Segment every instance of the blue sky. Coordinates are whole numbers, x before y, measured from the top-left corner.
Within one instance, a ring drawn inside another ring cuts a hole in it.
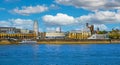
[[[32,29],[33,27],[33,22],[34,20],[38,20],[39,24],[39,30],[41,31],[54,30],[58,27],[61,27],[63,31],[78,30],[83,28],[84,26],[85,28],[85,23],[89,23],[94,25],[95,29],[98,27],[101,29],[99,30],[111,30],[112,28],[116,28],[120,29],[120,1],[118,0],[0,0],[0,26],[7,27],[15,27],[25,29]]]

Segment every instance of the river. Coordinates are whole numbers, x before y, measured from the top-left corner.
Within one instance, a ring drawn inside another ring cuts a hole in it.
[[[73,45],[75,44],[70,44],[64,45],[66,44],[61,45],[57,45],[41,44],[20,44],[16,45],[12,44],[14,45],[0,45],[0,65],[120,65],[120,44],[79,44]]]

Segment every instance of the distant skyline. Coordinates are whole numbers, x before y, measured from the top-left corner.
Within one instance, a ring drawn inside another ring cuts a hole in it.
[[[99,30],[112,30],[112,28],[117,29],[115,28],[120,29],[120,0],[0,0],[0,27],[15,27],[25,29],[33,29],[33,24],[34,20],[38,20],[39,24],[39,31],[55,30],[57,27],[61,27],[62,29],[62,31],[79,30],[85,27],[85,23],[94,24],[96,30],[97,27],[101,29]]]

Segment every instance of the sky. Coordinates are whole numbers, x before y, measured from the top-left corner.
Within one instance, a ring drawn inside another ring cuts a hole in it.
[[[39,26],[39,31],[43,32],[51,30],[56,30],[56,28],[61,27],[62,31],[64,31],[79,30],[85,27],[85,23],[89,23],[90,25],[94,25],[94,27],[95,29],[100,28],[100,30],[107,30],[109,31],[113,29],[120,29],[120,0],[0,0],[0,27],[14,27],[24,29],[28,29],[32,30],[33,28],[33,24],[34,20],[38,20]]]

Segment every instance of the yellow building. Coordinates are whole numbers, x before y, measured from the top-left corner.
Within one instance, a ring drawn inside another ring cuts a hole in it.
[[[36,34],[31,33],[25,34],[18,33],[10,34],[4,33],[0,33],[0,39],[6,39],[10,38],[21,39],[32,39],[36,38]]]
[[[86,39],[91,36],[89,33],[68,33],[68,38],[71,39]]]
[[[87,29],[81,30],[75,31],[77,30],[69,32],[67,36],[69,39],[89,39],[87,38],[91,36],[91,34],[90,30],[86,28]]]

